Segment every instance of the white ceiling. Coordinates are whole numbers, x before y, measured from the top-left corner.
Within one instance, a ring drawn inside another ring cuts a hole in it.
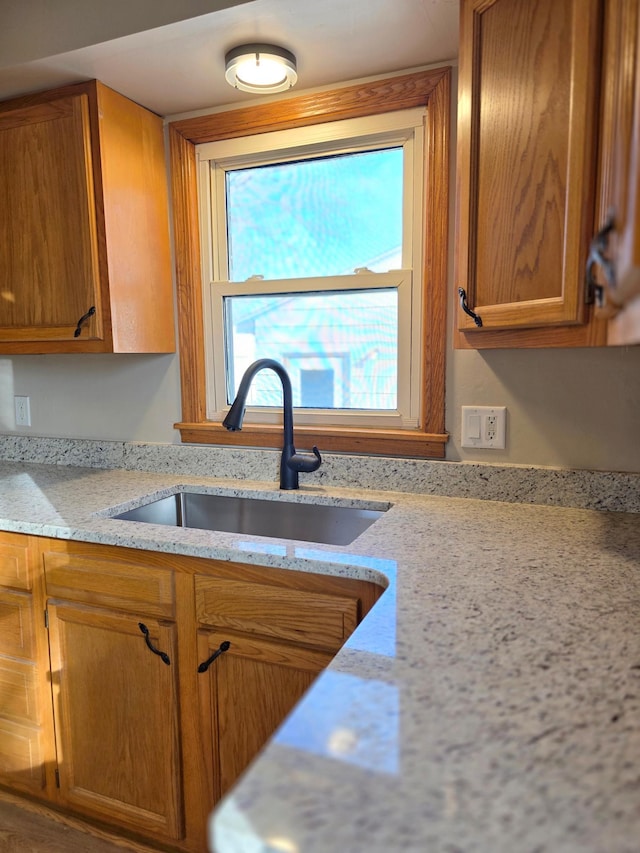
[[[252,101],[256,97],[234,90],[224,81],[224,53],[240,43],[255,41],[279,44],[296,53],[298,64],[297,91],[456,59],[458,41],[458,0],[274,0],[246,0],[237,5],[137,33],[133,26],[130,34],[99,43],[94,30],[88,45],[52,55],[43,55],[20,62],[19,51],[13,51],[10,64],[0,63],[0,99],[94,77],[163,116]],[[25,46],[29,44],[29,33],[21,31]],[[24,0],[15,9],[25,9]]]

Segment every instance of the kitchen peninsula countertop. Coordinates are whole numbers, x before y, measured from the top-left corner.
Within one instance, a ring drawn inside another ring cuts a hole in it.
[[[378,491],[314,488],[311,477],[299,493],[279,494],[276,484],[37,464],[0,463],[0,530],[368,578],[388,586],[380,600],[214,814],[210,826],[217,853],[393,853],[397,851],[487,853],[591,851],[637,852],[640,838],[640,515]],[[391,508],[350,546],[336,547],[118,521],[104,515],[111,508],[129,509],[145,497],[192,487],[236,494],[256,491],[273,499],[390,502]]]

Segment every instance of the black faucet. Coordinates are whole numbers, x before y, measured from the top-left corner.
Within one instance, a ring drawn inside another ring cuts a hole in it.
[[[291,381],[287,372],[281,364],[273,359],[264,358],[256,361],[249,366],[243,376],[235,399],[222,425],[232,431],[241,430],[244,416],[248,391],[254,377],[261,369],[270,368],[278,375],[282,383],[283,395],[284,445],[282,451],[280,466],[280,489],[290,490],[299,488],[298,472],[313,472],[319,468],[322,460],[317,447],[312,448],[313,453],[296,452],[293,441],[293,414]]]

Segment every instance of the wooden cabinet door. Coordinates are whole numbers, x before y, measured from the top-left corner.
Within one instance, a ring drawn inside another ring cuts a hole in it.
[[[320,672],[331,660],[331,654],[298,646],[225,631],[203,631],[198,634],[198,647],[201,663],[205,664],[224,642],[230,646],[216,658],[200,676],[200,692],[202,727],[211,762],[214,802],[227,791],[264,745]]]
[[[597,287],[598,312],[609,320],[609,344],[640,343],[640,12],[637,0],[608,0],[606,6],[601,131],[598,229],[602,229],[594,241],[594,267],[592,271]]]
[[[584,278],[593,222],[596,162],[596,129],[599,82],[600,0],[463,0],[461,7],[456,258],[456,287],[464,289],[470,309],[481,318],[481,326],[459,307],[456,324],[468,346],[483,346],[482,338],[493,331],[572,326],[586,322]]]
[[[167,186],[162,119],[96,81],[91,81],[0,102],[0,349],[0,353],[125,352],[175,352]]]
[[[149,632],[150,642],[168,656],[169,665],[147,647],[137,616],[92,608],[83,605],[52,601],[48,608],[58,767],[62,800],[75,809],[134,830],[166,839],[178,839],[183,836],[178,733],[176,629],[174,624],[140,617]]]
[[[72,340],[80,318],[93,307],[96,313],[89,322],[93,337],[101,329],[94,192],[89,131],[88,97],[79,94],[13,111],[0,112],[0,275],[0,341]]]

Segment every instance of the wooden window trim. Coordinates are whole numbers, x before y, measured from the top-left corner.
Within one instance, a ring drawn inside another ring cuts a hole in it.
[[[410,430],[297,426],[294,433],[302,446],[312,439],[328,451],[443,458],[445,453],[445,370],[448,220],[449,138],[451,68],[444,67],[253,106],[170,122],[169,135],[180,354],[182,421],[175,424],[183,442],[258,447],[281,447],[281,426],[246,424],[241,432],[230,432],[206,418],[205,352],[197,184],[196,144],[423,106],[429,108],[425,148],[426,211],[423,278],[423,307],[424,327],[438,330],[427,346],[423,339],[423,388],[421,430]]]

